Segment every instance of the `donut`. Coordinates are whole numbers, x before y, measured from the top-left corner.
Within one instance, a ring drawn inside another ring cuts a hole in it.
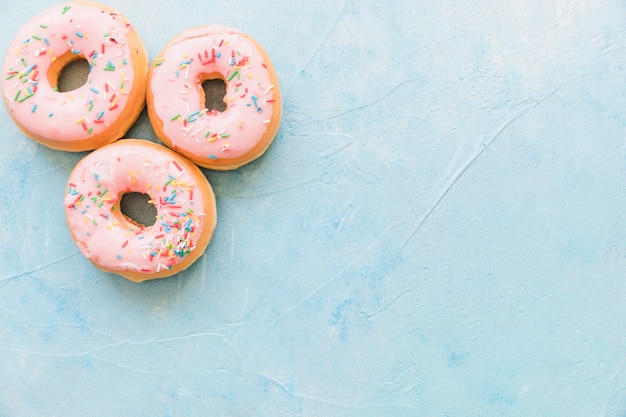
[[[118,12],[106,6],[89,3],[65,3],[46,10],[32,19],[19,30],[9,47],[3,66],[3,75],[0,86],[6,106],[17,126],[28,136],[40,143],[54,149],[69,151],[84,151],[94,149],[123,137],[139,115],[145,104],[145,90],[149,60],[144,45],[131,24]],[[81,58],[89,63],[89,72],[85,85],[71,91],[60,92],[58,88],[59,75],[68,64]]]
[[[188,267],[203,254],[210,241],[216,225],[216,202],[211,186],[198,167],[185,158],[165,147],[146,140],[124,139],[95,150],[78,162],[68,180],[64,203],[67,224],[72,237],[82,254],[97,267],[104,271],[114,273],[136,282],[174,275]],[[122,210],[120,203],[124,195],[130,193],[147,194],[156,209],[155,224],[143,225],[128,217]]]
[[[228,170],[235,169],[261,156],[272,142],[279,128],[281,116],[281,98],[277,76],[268,56],[258,43],[249,36],[234,29],[216,25],[211,25],[188,30],[171,40],[153,62],[148,73],[147,104],[150,121],[158,137],[168,146],[202,167],[218,170]],[[205,107],[206,98],[202,84],[207,80],[222,80],[227,87],[224,102],[226,108],[223,112]]]

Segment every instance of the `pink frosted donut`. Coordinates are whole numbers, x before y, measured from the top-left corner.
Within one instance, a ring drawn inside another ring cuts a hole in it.
[[[170,147],[203,167],[219,170],[235,169],[261,156],[272,142],[280,125],[281,113],[281,99],[277,77],[269,58],[260,46],[253,39],[237,30],[216,25],[190,29],[172,40],[154,61],[148,75],[147,102],[150,120],[159,138]],[[222,79],[226,85],[225,111],[210,110],[205,107],[205,94],[201,84],[208,79]]]
[[[106,6],[89,3],[65,3],[48,9],[32,19],[20,29],[9,47],[4,63],[1,87],[5,104],[17,125],[26,135],[43,144],[55,149],[70,151],[80,151],[91,150],[121,138],[138,117],[145,103],[145,89],[148,65],[147,53],[135,30],[121,14]],[[60,73],[70,62],[83,58],[91,65],[87,80],[83,86],[69,92],[59,92],[57,87]]]
[[[89,154],[76,165],[69,178],[65,198],[65,209],[67,224],[73,239],[84,256],[100,269],[121,275],[132,281],[139,281],[170,276],[186,268],[202,255],[210,240],[216,225],[216,208],[214,194],[206,178],[199,168],[185,158],[164,147],[145,140],[126,139],[102,147]],[[156,222],[152,225],[140,225],[121,212],[120,202],[123,195],[132,192],[147,194],[157,211]]]

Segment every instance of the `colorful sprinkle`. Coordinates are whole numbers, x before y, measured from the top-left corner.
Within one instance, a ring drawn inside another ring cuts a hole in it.
[[[240,72],[237,70],[233,71],[233,73],[228,77],[227,81],[231,82],[230,81]]]

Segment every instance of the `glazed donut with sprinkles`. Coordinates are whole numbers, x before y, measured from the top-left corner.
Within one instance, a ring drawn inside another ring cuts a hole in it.
[[[50,8],[33,18],[19,30],[10,45],[4,61],[1,84],[3,98],[10,114],[20,129],[28,136],[50,148],[69,151],[82,151],[95,149],[122,137],[138,117],[145,103],[145,93],[148,63],[147,53],[134,28],[122,14],[106,6],[90,3],[67,3]],[[90,68],[86,83],[75,90],[64,92],[58,90],[59,75],[69,63],[79,59],[87,60]]]
[[[198,167],[180,155],[163,146],[144,140],[124,139],[95,150],[80,161],[69,176],[65,196],[65,211],[67,224],[73,239],[84,256],[100,269],[121,275],[130,280],[139,281],[170,276],[187,268],[202,255],[210,241],[217,222],[215,196],[209,183]],[[156,210],[155,224],[143,225],[124,215],[121,206],[123,195],[134,192],[148,195]]]
[[[184,155],[197,164],[210,169],[223,170],[235,169],[261,156],[273,141],[280,125],[282,104],[279,86],[275,71],[267,54],[255,40],[237,30],[217,25],[189,29],[173,39],[152,63],[148,76],[147,103],[150,120],[157,135],[166,145]],[[222,80],[226,85],[225,110],[208,109],[202,83],[211,79]]]

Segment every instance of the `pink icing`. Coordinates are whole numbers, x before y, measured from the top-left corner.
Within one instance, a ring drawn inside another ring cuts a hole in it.
[[[273,106],[278,85],[272,84],[270,75],[271,67],[269,62],[265,63],[262,53],[252,41],[235,30],[216,25],[189,30],[171,41],[159,57],[155,59],[149,87],[154,97],[153,110],[164,125],[163,131],[173,147],[182,149],[202,159],[226,159],[239,157],[251,151],[262,138],[274,114]],[[223,78],[227,84],[225,100],[227,108],[224,112],[208,111],[202,98],[201,80],[215,74],[211,78]]]
[[[114,271],[132,271],[149,275],[168,269],[180,262],[196,248],[195,243],[205,227],[205,208],[211,207],[210,202],[205,202],[202,193],[180,158],[173,159],[173,153],[166,148],[158,149],[147,147],[137,140],[123,140],[98,149],[88,155],[77,164],[68,181],[65,199],[65,211],[68,225],[76,240],[77,245],[84,256],[96,264]],[[146,227],[133,225],[120,211],[118,199],[126,192],[141,192],[149,195],[157,210],[157,219],[154,225]]]
[[[128,103],[128,93],[133,88],[134,74],[126,35],[132,28],[122,15],[103,11],[95,5],[68,3],[50,8],[32,19],[17,33],[9,48],[4,64],[1,85],[5,101],[12,115],[28,130],[41,137],[62,141],[74,141],[86,139],[105,130]],[[87,59],[92,67],[86,84],[70,92],[62,93],[54,90],[48,80],[48,72],[54,60],[69,52]]]

